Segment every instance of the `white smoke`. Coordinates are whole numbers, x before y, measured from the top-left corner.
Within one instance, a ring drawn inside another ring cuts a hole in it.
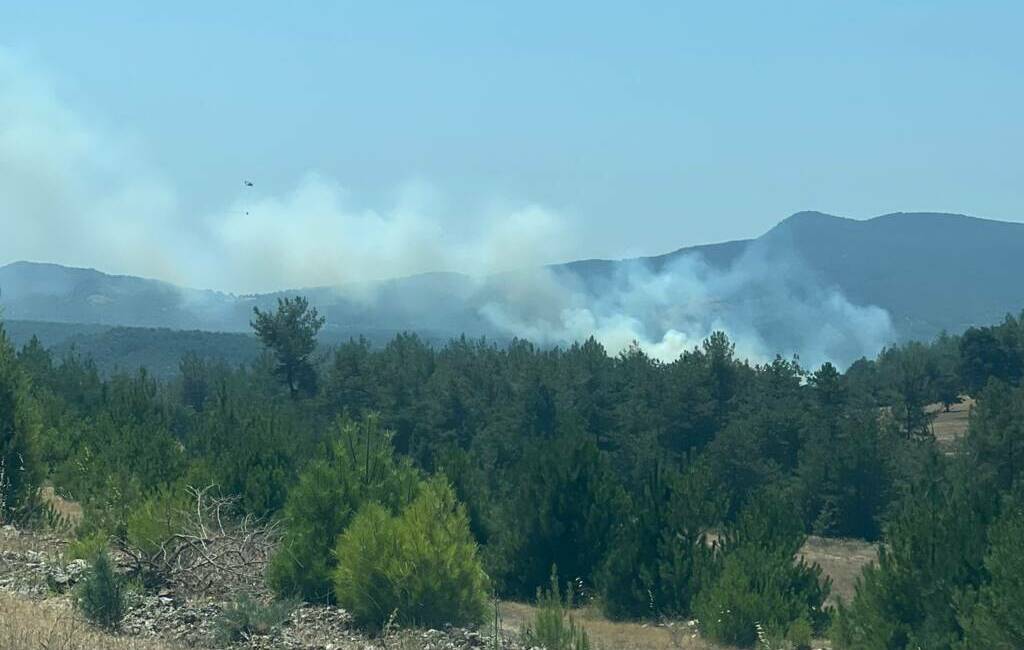
[[[802,363],[814,367],[828,360],[843,365],[864,355],[872,355],[896,338],[889,313],[878,307],[853,305],[839,290],[822,285],[792,254],[755,243],[726,268],[711,267],[699,254],[683,255],[654,271],[646,261],[622,262],[610,277],[588,282],[566,272],[543,270],[528,276],[537,290],[529,299],[509,300],[506,295],[485,305],[482,310],[489,320],[506,333],[550,344],[564,344],[593,336],[614,354],[636,342],[651,356],[667,362],[698,345],[715,330],[725,331],[736,344],[739,356],[756,361],[767,361],[778,355],[798,355]]]
[[[66,106],[43,76],[0,48],[0,264],[21,259],[98,267],[105,271],[155,277],[183,285],[244,293],[302,287],[346,285],[348,295],[374,301],[374,281],[438,270],[458,271],[478,278],[479,315],[501,334],[561,345],[593,335],[615,354],[635,341],[658,359],[671,360],[716,330],[725,330],[737,343],[739,354],[759,360],[798,352],[806,362],[845,361],[874,352],[893,339],[892,325],[883,309],[853,305],[837,291],[820,285],[795,261],[751,250],[728,269],[713,269],[697,256],[683,257],[654,272],[641,261],[624,265],[612,276],[596,282],[540,266],[569,256],[573,230],[553,211],[534,204],[482,218],[472,232],[450,232],[430,204],[436,190],[422,184],[398,186],[392,208],[376,210],[360,209],[340,182],[312,171],[282,195],[266,194],[260,186],[231,188],[225,208],[196,216],[182,214],[179,189],[155,171],[129,136],[98,126]],[[208,299],[191,293],[189,300]]]
[[[389,211],[355,210],[346,203],[347,192],[338,182],[311,172],[287,196],[262,196],[240,200],[223,215],[213,215],[208,221],[215,253],[221,257],[229,285],[257,289],[289,287],[352,285],[434,271],[466,271],[481,275],[545,263],[565,253],[563,223],[554,213],[539,206],[527,206],[488,221],[474,234],[447,231],[442,220],[427,214],[423,208],[410,200]]]
[[[422,183],[399,185],[393,193],[395,205],[385,210],[358,209],[341,183],[313,171],[298,179],[293,190],[279,196],[266,194],[259,185],[233,187],[225,208],[194,216],[181,213],[180,189],[154,171],[127,136],[97,127],[61,102],[51,84],[28,66],[0,48],[0,213],[5,231],[0,241],[0,263],[23,259],[100,267],[105,271],[154,277],[185,285],[244,293],[323,285],[355,285],[393,277],[440,270],[467,270],[485,274],[550,262],[567,254],[562,221],[544,207],[528,204],[501,214],[484,215],[473,232],[451,232],[429,209],[434,190]]]

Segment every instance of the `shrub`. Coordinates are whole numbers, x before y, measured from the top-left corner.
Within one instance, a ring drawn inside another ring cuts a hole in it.
[[[377,416],[368,416],[359,423],[344,420],[339,423],[339,438],[327,458],[315,461],[300,476],[299,482],[290,492],[284,509],[286,542],[273,558],[268,569],[268,582],[278,594],[287,597],[296,596],[312,602],[328,601],[332,598],[331,575],[337,563],[332,553],[338,538],[364,503],[376,502],[392,513],[397,512],[414,497],[420,480],[418,474],[407,461],[394,459],[390,432],[381,429]]]
[[[189,505],[187,492],[180,487],[170,486],[158,491],[144,501],[129,514],[125,526],[125,540],[130,547],[147,556],[160,552],[162,546],[174,536],[182,531],[185,510]]]
[[[522,643],[528,647],[542,647],[548,650],[587,650],[591,647],[589,637],[584,628],[577,623],[571,613],[573,605],[573,589],[567,586],[564,601],[560,592],[557,569],[553,568],[551,576],[551,587],[545,591],[538,588],[537,597],[537,609],[532,624],[528,624],[522,635]]]
[[[77,605],[87,619],[107,629],[114,629],[120,624],[125,612],[125,599],[122,581],[115,571],[109,555],[105,550],[96,555],[88,572],[78,588]]]
[[[435,479],[425,484],[417,498],[398,516],[393,516],[376,502],[365,505],[338,541],[336,555],[338,564],[334,578],[335,593],[338,603],[350,611],[359,623],[371,629],[380,629],[393,615],[397,623],[431,626],[472,624],[483,620],[487,606],[488,579],[481,566],[464,509],[456,500],[452,490],[445,480]]]
[[[759,623],[755,625],[757,633],[757,650],[810,650],[813,637],[813,632],[810,624],[805,619],[800,619],[792,624],[787,632],[783,635],[771,632]]]
[[[821,569],[816,565],[808,565],[803,559],[793,560],[804,539],[795,506],[788,497],[774,492],[759,495],[745,508],[735,526],[728,530],[720,549],[718,573],[697,596],[694,603],[694,611],[706,636],[720,642],[749,647],[758,642],[759,630],[772,638],[796,637],[808,624],[815,630],[822,631],[828,620],[828,613],[822,606],[830,590],[830,581],[821,579]]]
[[[233,643],[252,636],[262,636],[268,634],[288,620],[297,603],[292,600],[280,600],[264,604],[247,594],[243,594],[226,607],[217,621],[217,637],[221,643]]]
[[[65,552],[65,556],[67,560],[74,560],[78,559],[87,560],[94,558],[107,549],[108,539],[106,535],[98,531],[84,535],[73,541],[69,544]]]

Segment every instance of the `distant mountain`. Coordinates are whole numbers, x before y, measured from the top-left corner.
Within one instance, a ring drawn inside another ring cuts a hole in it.
[[[705,247],[705,258],[727,266],[738,255],[736,248],[757,245],[773,251],[790,251],[826,285],[837,287],[854,304],[880,306],[889,312],[901,338],[932,338],[941,331],[958,332],[971,326],[999,321],[1009,312],[1018,313],[1024,306],[1024,224],[995,221],[954,214],[932,213],[892,213],[861,222],[814,212],[801,212],[790,217],[757,240]],[[666,257],[684,255],[695,249],[683,249]]]
[[[585,260],[547,267],[562,291],[599,298],[625,273],[640,268],[651,274],[676,272],[680,264],[698,259],[702,272],[728,273],[756,256],[761,274],[772,275],[777,265],[795,265],[818,285],[839,291],[852,305],[875,305],[889,312],[899,338],[931,338],[942,330],[959,331],[971,325],[992,323],[1024,306],[1024,225],[951,214],[896,213],[861,221],[804,211],[786,219],[759,238],[679,249],[666,255],[630,260]],[[0,268],[0,304],[7,319],[190,330],[247,332],[253,306],[271,307],[278,296],[296,292],[244,296],[182,288],[163,282],[56,265],[18,262]],[[509,330],[496,326],[492,307],[513,301],[528,310],[543,288],[529,281],[535,270],[478,278],[452,273],[432,273],[356,287],[321,287],[300,290],[329,317],[324,339],[337,340],[363,334],[380,340],[402,330],[415,330],[435,340],[463,333],[508,338]],[[732,301],[759,300],[757,284],[748,292],[731,293]],[[702,298],[713,303],[715,295]]]

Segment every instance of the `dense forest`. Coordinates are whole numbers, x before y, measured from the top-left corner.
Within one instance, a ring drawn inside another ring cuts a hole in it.
[[[52,525],[57,516],[38,495],[44,483],[83,505],[84,521],[75,532],[82,545],[109,540],[141,549],[173,533],[172,515],[192,486],[232,497],[236,513],[280,522],[285,539],[271,561],[265,578],[279,597],[342,603],[368,629],[378,629],[397,613],[403,624],[479,623],[492,596],[530,601],[555,578],[617,619],[695,618],[706,638],[751,647],[764,635],[796,643],[828,635],[839,648],[1024,648],[1024,412],[1024,318],[884,350],[841,371],[830,364],[810,369],[784,357],[758,365],[736,357],[733,343],[720,331],[669,364],[652,359],[637,346],[613,356],[594,340],[549,350],[519,339],[506,344],[460,338],[438,347],[405,333],[378,347],[357,339],[337,346],[325,360],[313,352],[323,319],[301,298],[282,300],[275,312],[255,312],[253,326],[266,351],[252,363],[234,366],[185,353],[174,378],[160,381],[144,370],[106,377],[74,348],[56,356],[35,338],[17,350],[0,333],[0,516],[24,525]],[[830,586],[819,568],[796,558],[807,534],[878,541],[880,560],[864,571],[852,602],[826,607]],[[977,399],[967,434],[953,449],[939,447],[932,433],[930,404],[955,405],[965,394]]]

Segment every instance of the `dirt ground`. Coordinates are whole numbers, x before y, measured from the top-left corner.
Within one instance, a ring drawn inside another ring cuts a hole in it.
[[[965,396],[964,401],[959,404],[951,406],[950,411],[946,412],[941,404],[933,404],[926,407],[926,411],[935,414],[932,424],[932,430],[939,445],[946,449],[951,449],[966,433],[968,426],[970,413],[975,403],[974,399]]]
[[[584,626],[596,648],[604,650],[726,650],[722,647],[700,639],[695,626],[683,621],[660,624],[648,623],[614,622],[606,620],[594,606],[580,608],[575,614],[579,623]],[[526,604],[511,602],[502,602],[499,607],[502,627],[512,636],[517,635],[534,616],[535,608]]]
[[[877,546],[863,540],[849,539],[833,539],[810,536],[801,551],[801,556],[809,562],[820,564],[824,574],[832,578],[832,590],[828,603],[834,605],[840,600],[849,603],[853,596],[855,584],[865,565],[877,559]]]

